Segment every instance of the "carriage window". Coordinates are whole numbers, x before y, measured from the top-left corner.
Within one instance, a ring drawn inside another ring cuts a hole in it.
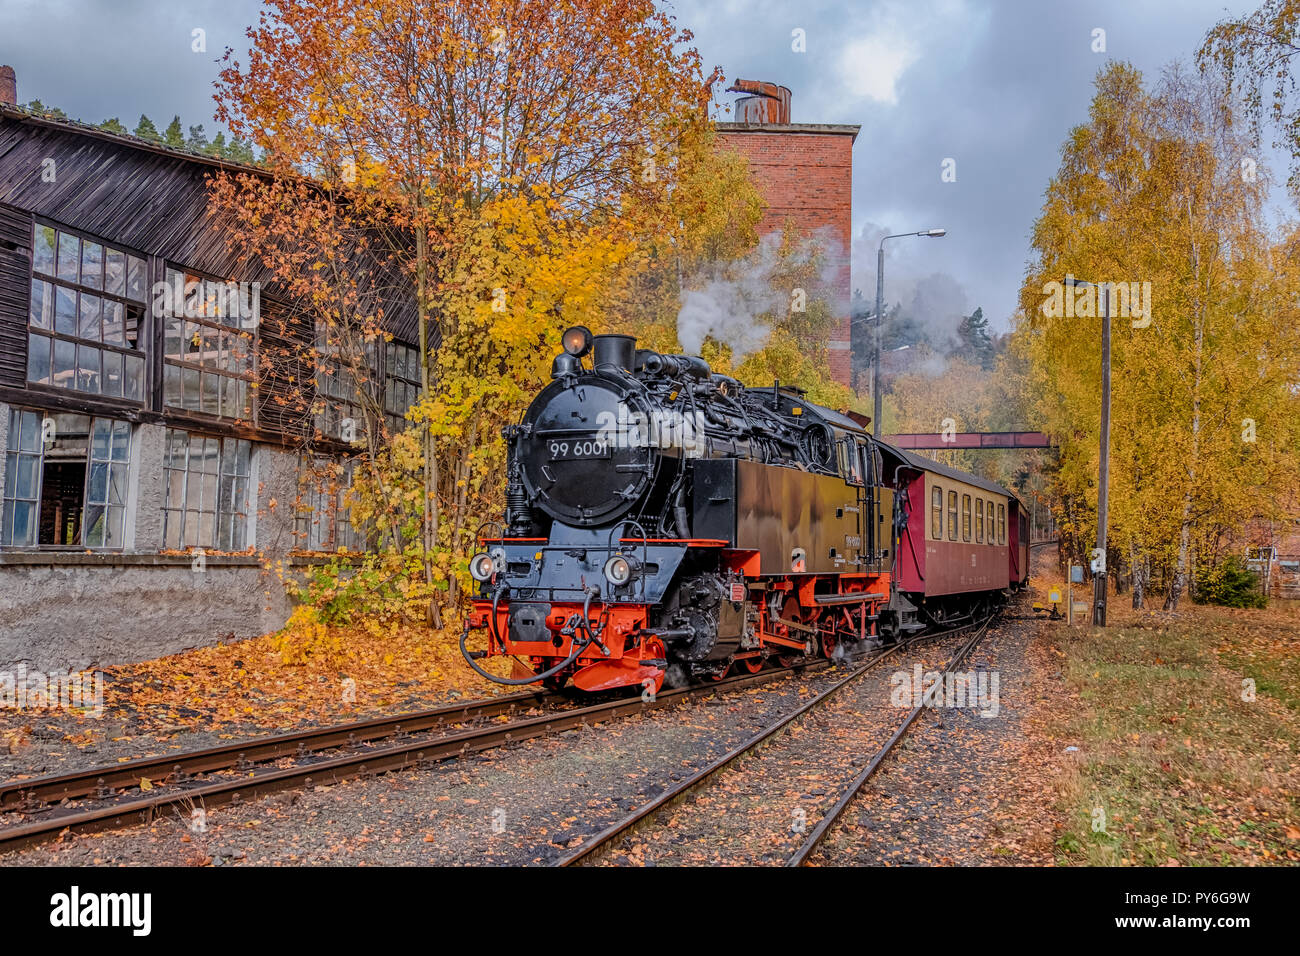
[[[1006,538],[1005,505],[1000,503],[998,506],[998,543],[1005,546]]]
[[[983,543],[984,537],[984,499],[975,499],[975,521],[976,543]]]
[[[956,491],[948,491],[948,536],[949,540],[956,540],[958,531],[958,496]]]
[[[968,543],[971,539],[971,496],[967,494],[962,496],[962,540]]]
[[[937,540],[942,539],[943,511],[943,492],[941,488],[936,486],[932,491],[932,520],[931,535],[932,539]]]

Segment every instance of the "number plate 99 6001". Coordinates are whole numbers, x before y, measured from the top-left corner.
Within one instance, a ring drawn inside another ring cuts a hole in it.
[[[611,447],[609,442],[592,439],[579,439],[575,440],[550,440],[547,446],[551,460],[573,460],[602,459],[611,457]]]

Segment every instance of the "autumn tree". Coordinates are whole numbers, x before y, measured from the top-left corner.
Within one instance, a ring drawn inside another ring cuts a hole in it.
[[[1223,20],[1208,33],[1198,54],[1201,67],[1221,69],[1228,81],[1229,91],[1239,93],[1253,138],[1257,141],[1266,121],[1275,126],[1281,137],[1280,145],[1288,149],[1294,158],[1291,182],[1292,190],[1300,196],[1300,92],[1297,88],[1297,58],[1300,54],[1300,0],[1266,0],[1256,11],[1244,17]],[[1242,161],[1256,163],[1255,157],[1243,156]]]
[[[355,211],[345,196],[334,194],[307,179],[243,173],[220,174],[211,181],[209,195],[231,250],[239,256],[246,272],[265,276],[276,307],[263,309],[262,324],[267,333],[259,351],[258,383],[264,405],[271,404],[274,420],[310,460],[322,449],[346,445],[352,448],[373,492],[369,509],[358,509],[357,523],[373,525],[381,550],[402,552],[404,545],[399,491],[390,471],[382,467],[394,436],[384,407],[384,371],[379,365],[382,343],[392,338],[384,309],[399,302],[405,285],[393,251],[407,238]],[[308,469],[304,481],[330,483],[340,476],[332,464],[319,475]],[[340,393],[348,396],[345,409],[330,400]]]
[[[260,148],[272,172],[310,174],[330,187],[350,185],[353,205],[392,222],[412,238],[402,264],[418,305],[422,401],[414,416],[423,437],[423,539],[426,580],[449,574],[472,533],[473,489],[496,479],[485,468],[484,447],[517,410],[519,396],[544,375],[545,353],[564,323],[580,317],[599,325],[605,310],[587,283],[628,256],[653,217],[638,218],[632,197],[668,190],[683,130],[699,122],[699,59],[671,18],[648,0],[492,0],[431,4],[408,0],[272,0],[248,35],[251,49],[245,64],[228,51],[218,86],[218,118]],[[439,623],[439,607],[430,601],[429,622]]]
[[[1268,232],[1262,205],[1268,176],[1241,176],[1242,142],[1223,83],[1210,74],[1197,76],[1175,66],[1148,92],[1138,71],[1119,63],[1100,72],[1088,122],[1071,131],[1032,237],[1037,257],[1026,277],[1014,347],[1024,362],[1036,413],[1061,444],[1057,486],[1064,511],[1056,517],[1067,535],[1089,543],[1095,519],[1100,381],[1097,294],[1061,286],[1067,275],[1110,284],[1113,306],[1110,524],[1112,553],[1127,558],[1139,583],[1152,561],[1170,568],[1165,606],[1174,609],[1191,576],[1198,530],[1218,521],[1233,527],[1276,509],[1279,492],[1296,482],[1300,416],[1294,386],[1299,379],[1294,266]]]

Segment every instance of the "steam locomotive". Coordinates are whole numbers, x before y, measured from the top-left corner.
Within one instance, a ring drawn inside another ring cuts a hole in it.
[[[482,675],[501,684],[574,685],[583,691],[684,684],[816,657],[835,658],[848,645],[887,640],[976,617],[1027,581],[1028,545],[1023,508],[1012,492],[976,476],[959,472],[877,441],[865,429],[870,419],[808,403],[802,390],[788,386],[750,387],[712,371],[703,358],[637,349],[634,337],[566,329],[548,383],[517,424],[503,430],[508,450],[505,520],[479,529],[481,548],[468,567],[480,587],[459,642],[467,662]],[[514,676],[493,675],[477,662],[500,654],[514,658]],[[486,649],[470,651],[470,636],[485,633]]]

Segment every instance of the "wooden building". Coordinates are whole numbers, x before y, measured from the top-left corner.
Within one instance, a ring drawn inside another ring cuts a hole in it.
[[[304,457],[300,422],[287,421],[277,396],[285,385],[259,368],[258,355],[287,337],[312,348],[310,323],[284,321],[287,310],[255,266],[242,265],[208,206],[207,179],[227,163],[0,104],[0,575],[0,667],[22,660],[47,669],[149,658],[225,637],[261,634],[282,625],[288,609],[281,582],[262,568],[265,558],[293,561],[294,555],[357,545],[336,492],[303,498],[301,477],[315,462]],[[397,423],[415,397],[419,373],[414,302],[386,301],[384,315],[395,340],[376,343],[376,383],[383,382],[387,414]],[[318,430],[337,439],[346,419],[346,392],[313,368],[302,376],[317,387]],[[343,452],[347,445],[327,440],[314,451]]]

